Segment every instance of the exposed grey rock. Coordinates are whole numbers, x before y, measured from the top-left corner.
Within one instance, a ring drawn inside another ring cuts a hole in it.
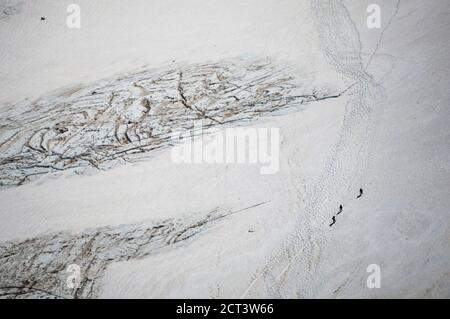
[[[311,88],[306,79],[294,78],[291,68],[277,64],[271,60],[250,61],[242,59],[146,71],[92,85],[45,96],[33,102],[26,101],[4,108],[0,115],[0,187],[18,186],[38,176],[70,170],[80,174],[89,169],[105,170],[127,162],[140,160],[148,156],[150,151],[170,145],[172,132],[190,132],[196,120],[202,120],[204,128],[237,121],[253,119],[275,111],[322,99],[339,97],[341,93],[329,92],[328,88]]]
[[[241,210],[232,212],[226,212],[215,209],[206,213],[195,214],[186,218],[164,220],[156,222],[103,227],[86,230],[78,234],[63,232],[45,235],[27,240],[0,244],[0,298],[90,298],[95,297],[99,290],[100,280],[109,263],[142,258],[180,244],[208,229],[211,225],[232,214],[261,205],[261,203]],[[71,274],[67,272],[68,265],[78,265],[81,269],[79,287],[71,288],[67,283],[68,276]]]

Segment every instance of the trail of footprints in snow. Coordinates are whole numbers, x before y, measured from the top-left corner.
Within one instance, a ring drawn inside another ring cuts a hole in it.
[[[87,230],[79,234],[72,234],[63,232],[37,237],[23,241],[11,242],[0,244],[0,298],[94,298],[99,291],[100,280],[106,268],[110,263],[132,259],[142,258],[186,240],[203,232],[214,223],[236,212],[222,212],[216,209],[207,213],[199,214],[183,219],[170,219],[150,224],[134,224],[111,227],[104,227]],[[81,270],[81,282],[77,290],[67,286],[67,266],[75,263]]]
[[[171,132],[191,132],[194,126],[194,121],[202,119],[204,128],[242,120],[249,120],[282,109],[320,100],[339,97],[341,93],[330,93],[328,88],[314,88],[310,86],[311,79],[294,76],[291,68],[280,65],[269,59],[257,60],[234,59],[208,64],[198,64],[153,70],[133,74],[120,78],[45,96],[33,102],[26,101],[3,108],[0,114],[0,187],[18,186],[40,176],[71,170],[79,174],[89,169],[105,170],[126,162],[139,161],[148,156],[150,151],[171,145]]]

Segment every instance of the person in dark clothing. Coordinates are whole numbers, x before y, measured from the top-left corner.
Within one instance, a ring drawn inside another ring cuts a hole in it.
[[[362,197],[363,193],[363,189],[361,188],[360,187],[359,194],[357,197],[358,198]]]
[[[339,207],[339,212],[336,214],[340,214],[343,210],[343,206],[341,204]]]
[[[334,215],[332,218],[332,223],[329,225],[330,227],[334,225],[336,221],[336,219]]]

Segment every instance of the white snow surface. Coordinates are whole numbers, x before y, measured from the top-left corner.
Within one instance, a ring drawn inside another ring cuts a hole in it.
[[[308,86],[342,91],[352,87],[338,98],[313,101],[295,110],[262,116],[243,126],[280,128],[280,171],[272,175],[261,175],[257,164],[173,164],[169,147],[154,151],[149,158],[102,171],[77,175],[72,172],[46,175],[23,185],[0,189],[0,243],[15,242],[59,232],[81,233],[94,228],[135,224],[174,218],[185,218],[215,209],[234,213],[206,228],[193,237],[138,258],[109,263],[99,281],[95,297],[106,298],[405,298],[450,298],[450,128],[450,109],[450,3],[445,0],[378,0],[382,12],[382,29],[368,29],[366,8],[373,1],[341,0],[263,0],[230,1],[220,0],[132,0],[80,0],[82,27],[78,31],[66,27],[66,8],[72,1],[0,1],[0,7],[14,13],[0,18],[0,102],[3,111],[17,104],[35,100],[49,92],[57,92],[133,73],[244,57],[248,59],[269,57],[299,73],[299,78],[308,79]],[[369,264],[378,264],[381,270],[381,288],[369,289],[366,284]],[[344,208],[332,228],[328,225],[341,203]],[[360,188],[364,188],[364,195],[356,200]]]

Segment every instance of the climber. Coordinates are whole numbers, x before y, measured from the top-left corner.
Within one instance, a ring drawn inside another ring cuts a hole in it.
[[[334,215],[332,218],[332,223],[329,225],[330,227],[334,225],[336,221],[336,219]]]
[[[359,194],[357,197],[357,199],[361,197],[362,197],[363,193],[363,189],[361,188],[360,187]]]

